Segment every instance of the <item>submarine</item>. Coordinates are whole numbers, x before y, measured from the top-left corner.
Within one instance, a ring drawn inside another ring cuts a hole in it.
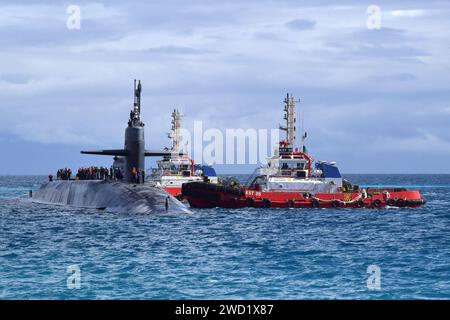
[[[134,103],[125,132],[125,141],[123,149],[115,149],[88,151],[81,151],[82,154],[114,156],[114,162],[113,167],[117,167],[120,174],[120,179],[87,179],[67,179],[55,180],[51,178],[38,189],[31,198],[33,202],[46,204],[65,205],[76,207],[131,213],[140,213],[179,212],[190,213],[189,209],[183,204],[164,190],[153,185],[149,182],[145,182],[145,157],[169,156],[171,152],[161,152],[145,150],[144,124],[141,120],[141,93],[142,89],[141,82],[134,80]]]

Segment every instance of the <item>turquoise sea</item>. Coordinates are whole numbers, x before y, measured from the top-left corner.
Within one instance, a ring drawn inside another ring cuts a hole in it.
[[[419,189],[428,202],[422,208],[348,209],[253,209],[237,210],[215,209],[193,210],[192,214],[176,214],[140,215],[35,204],[28,199],[29,190],[36,190],[47,178],[43,176],[0,176],[0,299],[450,299],[450,175],[346,175],[352,182],[367,186],[390,185]],[[367,267],[375,264],[380,270],[380,290],[367,287]],[[79,289],[68,287],[68,277],[73,276],[73,266],[79,269]]]

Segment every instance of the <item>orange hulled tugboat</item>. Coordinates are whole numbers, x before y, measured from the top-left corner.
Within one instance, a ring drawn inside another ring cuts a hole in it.
[[[275,151],[273,156],[269,158],[266,166],[258,168],[246,186],[213,184],[205,182],[192,182],[183,184],[182,191],[183,197],[187,199],[192,207],[199,208],[210,208],[214,207],[235,208],[251,207],[266,208],[274,207],[280,208],[378,208],[387,206],[406,207],[417,207],[422,205],[426,202],[421,196],[419,191],[408,190],[404,188],[361,188],[351,183],[342,177],[338,168],[334,162],[320,161],[314,162],[313,158],[307,154],[305,146],[306,132],[302,136],[302,148],[295,147],[295,139],[296,123],[294,98],[288,94],[284,101],[285,105],[284,109],[286,125],[279,128],[286,132],[286,139],[279,142],[279,147]]]

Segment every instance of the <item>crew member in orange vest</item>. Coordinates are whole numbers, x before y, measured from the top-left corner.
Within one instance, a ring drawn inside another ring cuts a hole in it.
[[[138,183],[137,178],[137,171],[136,167],[133,167],[132,170],[132,175],[135,182]]]

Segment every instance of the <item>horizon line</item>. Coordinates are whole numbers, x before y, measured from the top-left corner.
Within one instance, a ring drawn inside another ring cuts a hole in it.
[[[446,173],[395,173],[391,173],[387,172],[385,173],[340,173],[344,176],[345,175],[450,175],[450,172]],[[37,174],[0,174],[0,177],[4,177],[4,176],[8,177],[13,176],[47,176],[47,174],[39,173],[35,173]],[[219,175],[252,175],[252,173],[226,173],[228,172],[220,173],[215,172]]]

